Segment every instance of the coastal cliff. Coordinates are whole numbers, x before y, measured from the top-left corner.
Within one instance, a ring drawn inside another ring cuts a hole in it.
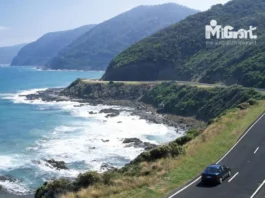
[[[152,106],[158,112],[156,113],[175,115],[185,117],[192,117],[200,121],[208,122],[217,117],[223,114],[226,110],[237,107],[243,103],[255,103],[255,100],[262,99],[263,95],[254,89],[250,89],[240,86],[218,87],[220,86],[205,87],[193,85],[182,85],[175,82],[166,82],[162,83],[158,82],[130,82],[124,83],[120,82],[92,81],[78,79],[60,93],[71,98],[87,99],[89,102],[108,103],[112,104],[118,101],[126,100],[132,102],[139,102],[139,103]]]

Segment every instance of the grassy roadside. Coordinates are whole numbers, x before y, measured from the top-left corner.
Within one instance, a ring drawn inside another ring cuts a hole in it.
[[[198,87],[203,88],[210,88],[220,86],[218,87],[222,86],[225,87],[225,85],[215,84],[208,84],[196,82],[178,81],[174,81],[177,83],[175,84],[184,85],[189,85]],[[116,83],[120,83],[128,85],[133,85],[150,84],[160,84],[166,82],[171,82],[169,81],[112,81],[112,82]],[[97,83],[108,84],[110,81],[92,80],[90,79],[80,79],[85,83],[95,84]]]
[[[138,174],[132,173],[115,173],[115,175],[110,175],[111,179],[111,183],[95,185],[86,189],[80,191],[75,194],[71,193],[61,196],[63,198],[74,198],[77,194],[79,198],[97,198],[101,197],[116,198],[156,198],[163,197],[174,189],[183,185],[193,178],[197,176],[205,166],[215,162],[230,149],[247,128],[265,111],[265,102],[264,100],[244,110],[235,109],[231,110],[211,124],[203,133],[185,146],[185,155],[181,155],[176,158],[168,158],[159,160],[155,162],[145,162],[140,164],[136,167],[131,168],[133,172],[137,169]]]

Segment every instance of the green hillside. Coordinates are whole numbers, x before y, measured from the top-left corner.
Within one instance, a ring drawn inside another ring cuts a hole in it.
[[[197,13],[198,11],[172,3],[153,6],[140,6],[121,14],[98,25],[91,31],[81,37],[59,53],[60,54],[47,64],[47,66],[53,69],[69,69],[92,70],[105,70],[112,59],[121,52],[131,45],[148,36],[185,18],[190,15]]]
[[[264,44],[265,26],[264,22],[265,18],[265,0],[233,0],[224,5],[215,5],[210,10],[196,14],[145,39],[132,46],[113,59],[103,78],[105,80],[187,80],[197,81],[207,83],[241,84],[241,85],[255,87],[265,87],[265,46]],[[250,46],[244,45],[232,45],[226,46],[222,45],[216,46],[206,45],[205,32],[205,25],[209,25],[212,19],[218,20],[218,24],[225,26],[228,25],[233,26],[235,30],[244,29],[249,29],[249,26],[257,27],[258,38],[255,45]]]

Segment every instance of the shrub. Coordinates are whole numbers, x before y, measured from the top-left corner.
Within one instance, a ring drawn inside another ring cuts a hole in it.
[[[46,182],[38,189],[37,190],[35,196],[37,198],[47,197],[48,198],[53,198],[57,196],[59,194],[63,194],[67,192],[75,190],[72,184],[69,180],[65,179],[59,179],[51,182]]]
[[[243,110],[249,108],[250,104],[247,102],[240,104],[238,106],[239,109]]]
[[[74,183],[75,188],[78,189],[87,187],[92,185],[101,181],[102,179],[100,174],[96,172],[85,172],[87,173],[79,174]]]
[[[137,157],[132,163],[137,163],[147,161],[147,162],[152,161],[154,161],[158,159],[169,157],[174,157],[178,156],[184,152],[183,148],[179,145],[173,142],[167,145],[160,146],[150,151],[146,152],[144,152]]]
[[[113,177],[113,173],[109,172],[105,172],[102,177],[103,183],[106,185],[110,185]]]
[[[131,162],[131,164],[129,164],[124,167],[120,170],[121,173],[126,175],[129,176],[133,176],[140,175],[141,169],[140,165],[138,164],[140,163],[135,163]]]
[[[196,130],[192,129],[193,130],[188,131],[185,136],[179,138],[174,141],[174,143],[175,143],[181,146],[185,145],[187,143],[193,139],[200,134],[200,132]]]
[[[258,101],[254,99],[250,99],[249,101],[248,99],[248,102],[251,106],[254,105],[258,104]]]

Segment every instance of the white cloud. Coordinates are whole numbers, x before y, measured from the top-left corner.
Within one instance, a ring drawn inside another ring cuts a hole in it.
[[[0,31],[8,30],[9,28],[8,27],[0,26]]]

